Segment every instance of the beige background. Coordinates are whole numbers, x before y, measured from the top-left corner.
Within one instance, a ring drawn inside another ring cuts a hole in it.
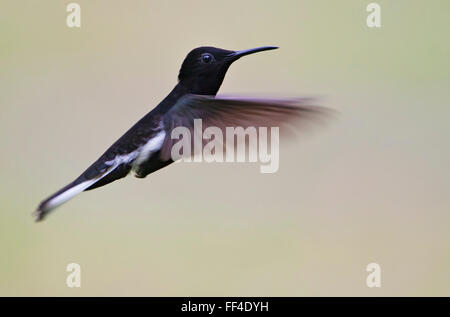
[[[65,25],[67,1],[2,1],[0,13],[0,164],[0,295],[128,295],[151,296],[175,295],[258,296],[351,295],[450,295],[450,160],[449,1],[377,1],[382,7],[382,29],[370,29],[365,25],[367,1],[78,1],[82,9],[82,28],[70,29]],[[179,66],[190,49],[204,44],[230,49],[243,49],[264,45],[278,45],[281,49],[245,58],[231,66],[220,93],[250,93],[262,95],[323,95],[323,104],[340,112],[338,120],[293,144],[282,144],[280,170],[274,175],[260,175],[258,164],[176,164],[140,180],[132,177],[80,196],[60,208],[43,223],[34,224],[31,214],[39,201],[80,174],[100,154],[131,125],[157,104],[175,85]],[[382,266],[382,288],[370,290],[365,284],[367,263],[376,262]],[[67,263],[78,262],[82,269],[82,288],[70,289],[65,285]]]

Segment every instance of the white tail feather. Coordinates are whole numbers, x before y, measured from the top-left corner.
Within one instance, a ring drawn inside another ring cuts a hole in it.
[[[44,201],[35,212],[36,220],[39,221],[43,219],[45,215],[55,208],[66,202],[72,198],[79,194],[91,186],[110,173],[122,163],[117,160],[112,162],[114,163],[103,173],[94,178],[73,186],[69,188],[63,192],[52,198],[47,201]]]
[[[96,179],[98,178],[87,181],[86,181],[75,186],[70,188],[59,195],[55,197],[49,201],[48,202],[45,209],[48,211],[53,209],[66,202],[72,198],[79,194],[92,185],[98,181],[100,179]]]

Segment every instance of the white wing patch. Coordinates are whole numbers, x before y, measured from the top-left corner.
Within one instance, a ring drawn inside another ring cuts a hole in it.
[[[158,134],[148,140],[146,144],[145,144],[138,150],[139,154],[136,159],[133,163],[133,168],[137,167],[144,162],[149,158],[151,154],[161,149],[163,143],[165,138],[166,134],[164,130],[161,130]]]
[[[130,153],[116,156],[114,159],[106,162],[104,163],[106,164],[114,167],[113,169],[122,164],[128,164],[132,162],[139,156],[140,150],[141,149],[139,149]]]

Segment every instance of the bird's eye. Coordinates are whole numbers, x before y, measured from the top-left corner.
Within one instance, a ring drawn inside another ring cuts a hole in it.
[[[212,55],[208,53],[206,53],[202,55],[201,58],[201,59],[203,63],[210,63],[214,59]]]

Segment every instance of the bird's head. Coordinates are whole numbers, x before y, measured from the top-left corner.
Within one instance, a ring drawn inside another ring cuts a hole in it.
[[[212,47],[200,47],[192,50],[186,57],[181,67],[178,78],[181,84],[187,88],[192,94],[212,95],[216,94],[220,86],[229,67],[233,62],[242,57],[257,52],[275,49],[278,47],[269,46],[265,46],[246,50],[236,51],[228,50]]]

